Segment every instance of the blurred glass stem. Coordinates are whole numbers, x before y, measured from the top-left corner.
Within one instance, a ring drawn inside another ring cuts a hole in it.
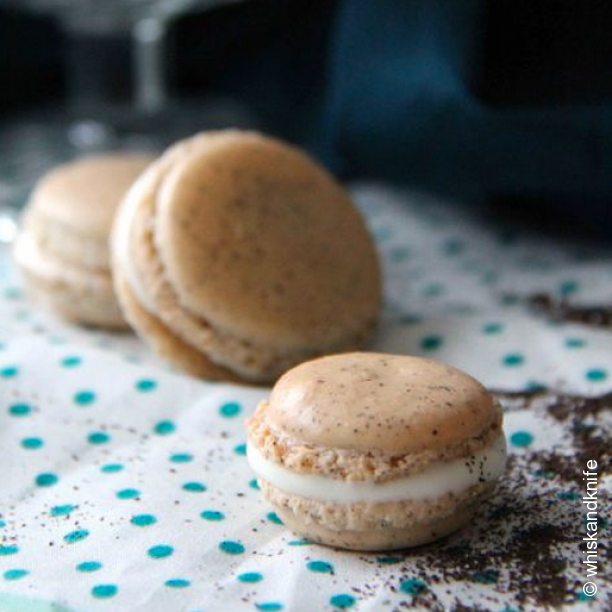
[[[164,67],[166,31],[166,24],[160,19],[151,17],[142,19],[135,24],[132,31],[134,55],[133,53],[133,65],[135,89],[134,93],[136,106],[142,112],[149,115],[154,114],[162,110],[166,103],[167,98]]]
[[[67,40],[66,57],[68,72],[69,104],[76,121],[69,130],[70,141],[80,149],[103,148],[126,131],[147,131],[146,126],[153,116],[160,114],[164,110],[167,101],[164,60],[165,56],[166,22],[159,17],[142,17],[131,22],[121,19],[101,21],[87,16],[73,14],[62,21]]]

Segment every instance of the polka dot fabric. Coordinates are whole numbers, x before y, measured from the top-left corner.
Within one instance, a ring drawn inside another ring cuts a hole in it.
[[[344,610],[381,612],[408,609],[542,610],[540,594],[526,590],[546,568],[521,558],[522,588],[511,564],[499,563],[482,551],[524,529],[516,503],[537,509],[538,520],[576,535],[560,547],[566,580],[563,605],[578,610],[606,610],[610,590],[602,576],[597,597],[587,599],[578,592],[582,581],[580,482],[568,480],[556,463],[539,460],[556,449],[575,454],[584,427],[596,432],[611,411],[586,411],[577,417],[551,413],[545,396],[535,407],[506,398],[506,430],[511,457],[509,482],[481,512],[479,523],[434,548],[435,557],[427,558],[427,550],[384,555],[349,553],[318,547],[290,533],[262,498],[246,460],[243,421],[268,392],[264,389],[201,382],[167,370],[132,336],[81,330],[55,320],[28,304],[3,255],[0,259],[0,574],[0,611],[53,609],[62,612],[207,612]],[[407,197],[367,185],[356,190],[382,252],[388,298],[376,349],[421,355],[457,365],[495,389],[536,391],[543,386],[586,395],[602,395],[612,387],[612,335],[609,331],[533,317],[515,296],[544,290],[561,297],[612,304],[612,265],[609,254],[544,242],[416,196]],[[463,550],[468,545],[476,547],[460,572],[446,573],[435,565],[446,550]],[[488,536],[488,524],[509,530]]]

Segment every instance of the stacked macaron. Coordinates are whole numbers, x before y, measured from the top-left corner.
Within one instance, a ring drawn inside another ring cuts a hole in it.
[[[322,358],[302,364],[285,374],[275,385],[270,400],[262,402],[248,423],[248,458],[264,493],[290,528],[313,541],[343,548],[362,550],[398,549],[434,541],[466,525],[482,500],[489,496],[505,467],[506,451],[500,406],[478,381],[455,369],[433,361],[411,357],[370,353],[353,353]]]
[[[165,359],[199,377],[261,383],[273,380],[291,366],[316,355],[363,347],[377,320],[381,299],[380,274],[377,253],[362,219],[347,193],[327,172],[296,148],[259,134],[229,130],[201,134],[173,146],[143,174],[129,192],[117,215],[113,236],[113,269],[117,294],[129,323]]]
[[[37,299],[56,313],[74,322],[111,328],[125,328],[125,322],[114,295],[111,277],[108,240],[115,211],[129,186],[151,161],[148,156],[121,154],[92,157],[56,168],[41,179],[35,189],[27,207],[22,230],[15,244],[15,259],[22,271],[28,291]]]

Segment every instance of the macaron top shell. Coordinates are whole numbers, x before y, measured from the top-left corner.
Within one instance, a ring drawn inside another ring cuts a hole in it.
[[[149,164],[153,158],[145,155],[124,153],[94,156],[63,165],[49,172],[37,185],[31,199],[30,214],[47,222],[60,224],[65,228],[72,230],[80,236],[103,240],[108,239],[115,211],[125,193],[136,178]]]
[[[381,297],[379,262],[372,241],[359,214],[346,193],[329,174],[296,149],[272,139],[253,133],[228,131],[220,133],[208,133],[191,139],[189,145],[174,151],[172,164],[166,165],[156,193],[155,242],[166,276],[183,307],[196,316],[202,316],[217,329],[249,341],[284,348],[329,345],[361,330],[377,318]]]
[[[499,428],[501,420],[501,410],[498,404],[481,384],[463,372],[438,362],[414,357],[371,353],[350,353],[316,359],[297,366],[281,377],[275,386],[265,412],[266,422],[286,437],[299,442],[326,448],[381,451],[390,454],[417,453],[452,446],[465,440],[491,433],[491,428]]]

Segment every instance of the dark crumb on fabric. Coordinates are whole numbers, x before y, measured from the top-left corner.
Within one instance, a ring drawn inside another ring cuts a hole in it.
[[[542,293],[538,293],[532,295],[527,298],[527,302],[530,308],[535,312],[550,319],[557,321],[579,323],[590,326],[602,328],[607,328],[612,327],[612,306],[597,305],[591,306],[583,306],[573,305],[565,299],[560,299],[550,295]]]
[[[402,600],[393,610],[423,609],[433,612],[498,612],[502,609],[523,610],[553,610],[582,601],[583,569],[576,560],[576,552],[584,535],[584,512],[581,499],[584,490],[583,471],[588,460],[597,460],[601,475],[611,464],[612,443],[601,418],[612,410],[612,394],[587,397],[542,388],[523,392],[495,392],[505,411],[532,411],[544,426],[560,427],[558,447],[545,450],[527,447],[509,456],[507,471],[491,500],[478,510],[470,526],[441,542],[413,550],[374,557],[360,556],[364,562],[376,565],[382,584],[366,586],[364,596],[371,589],[373,595],[382,586],[385,590],[402,594]],[[612,522],[600,512],[599,549],[600,559],[606,559],[612,550]],[[593,611],[612,609],[610,596],[605,593],[611,581],[600,576],[598,600],[591,602]],[[382,571],[383,566],[396,570],[388,573]],[[471,595],[481,593],[474,600]]]

